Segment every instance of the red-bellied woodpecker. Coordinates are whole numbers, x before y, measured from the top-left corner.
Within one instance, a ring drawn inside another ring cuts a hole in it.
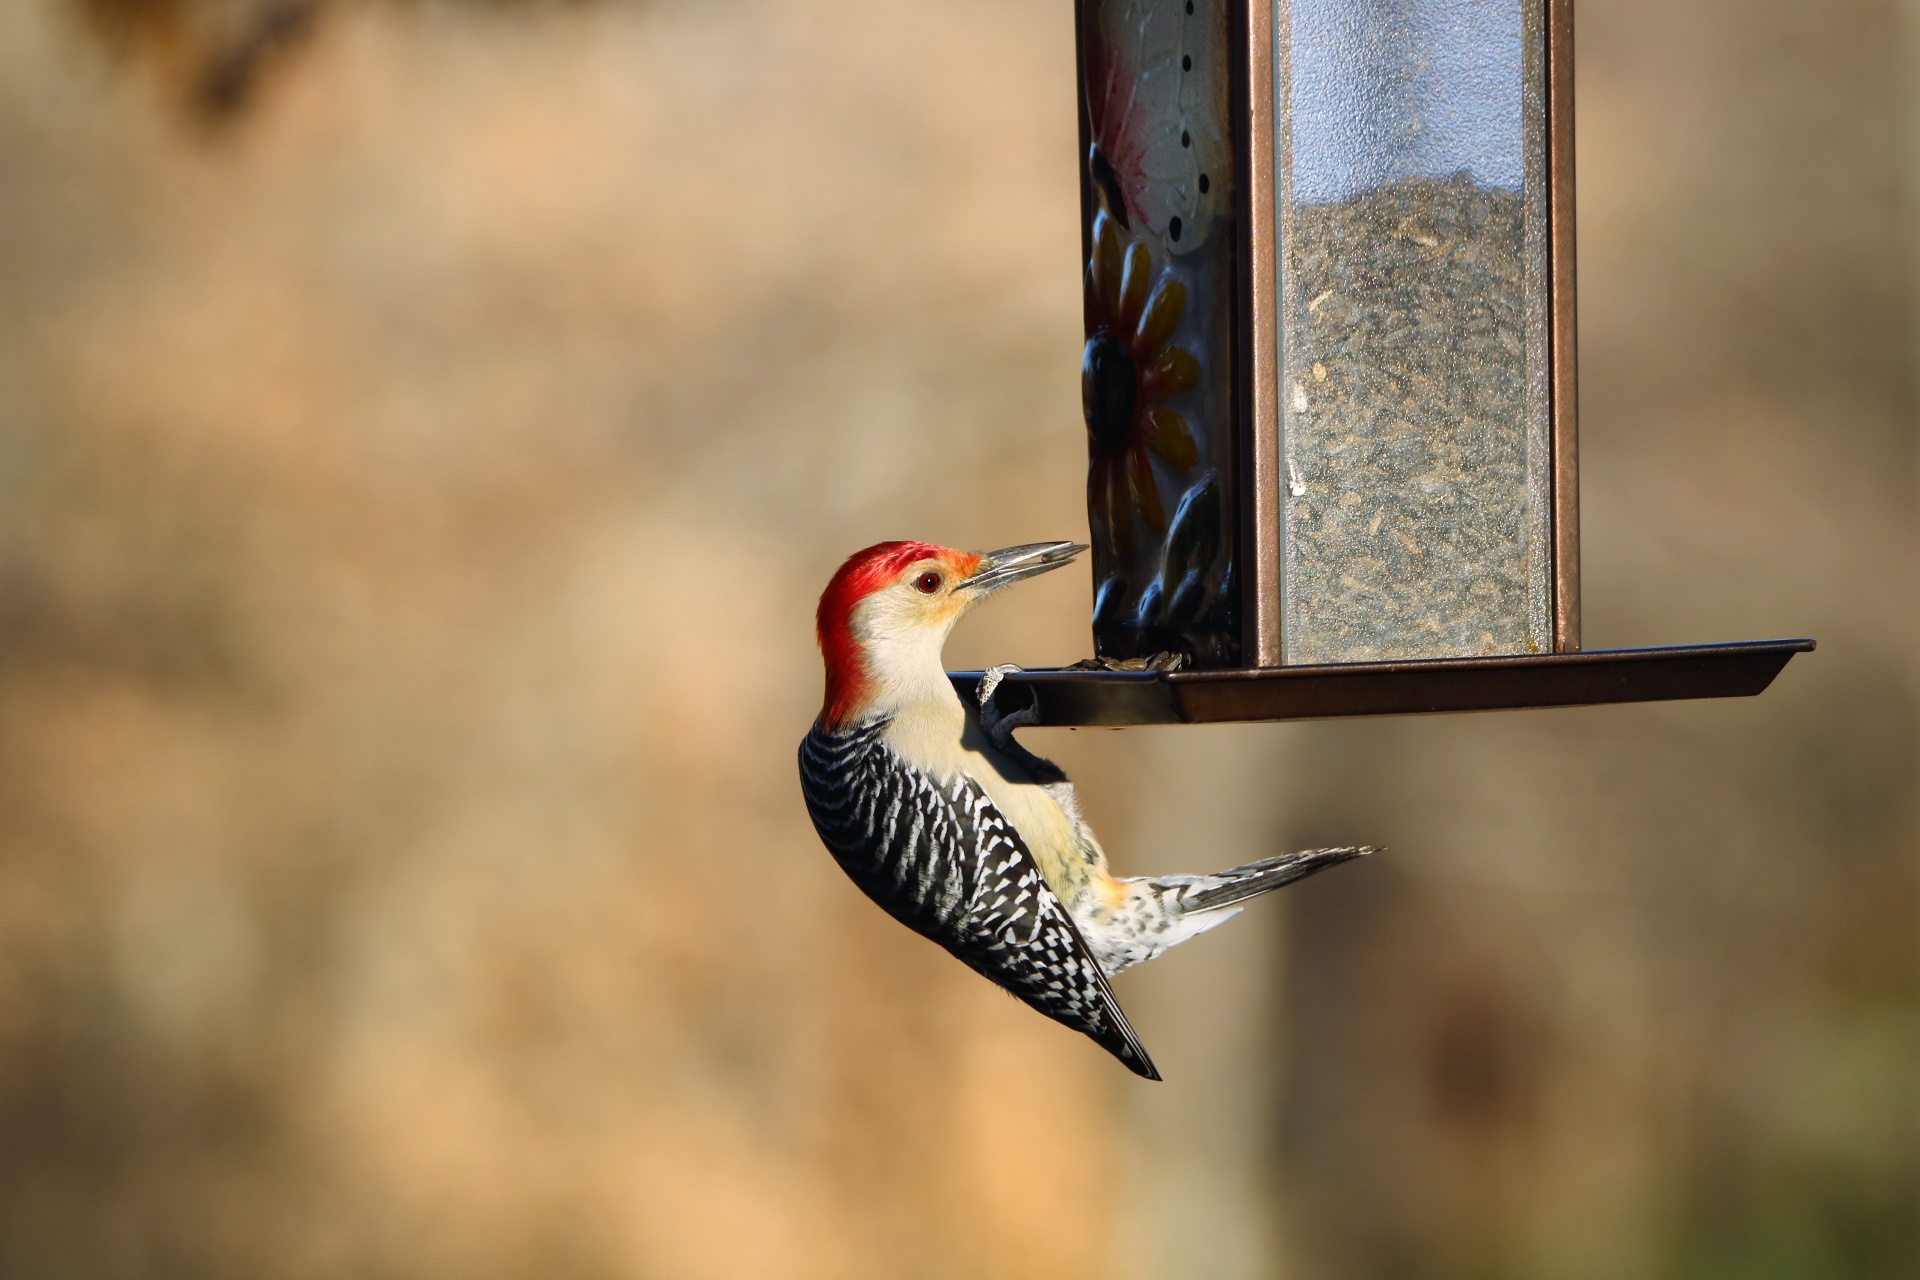
[[[887,542],[859,551],[839,568],[821,597],[816,623],[827,674],[824,707],[798,753],[803,792],[820,838],[857,886],[890,914],[1046,1015],[1085,1033],[1144,1078],[1160,1077],[1112,992],[1108,978],[1238,914],[1240,902],[1371,850],[1340,847],[1279,856],[1210,875],[1115,879],[1064,774],[1011,739],[1020,717],[1000,715],[993,700],[1003,667],[981,682],[979,711],[971,715],[945,674],[941,652],[950,629],[973,604],[1004,585],[1068,564],[1085,547],[1067,542],[1038,543],[978,554],[917,542]]]

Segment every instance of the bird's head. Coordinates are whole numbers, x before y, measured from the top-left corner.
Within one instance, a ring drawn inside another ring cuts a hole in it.
[[[821,718],[827,724],[845,724],[876,708],[895,707],[915,697],[948,689],[941,658],[944,641],[955,623],[974,603],[1004,586],[1069,563],[1086,546],[1066,541],[1028,544],[985,553],[966,552],[923,542],[879,542],[850,556],[837,571],[822,594],[817,613],[818,637],[826,668],[826,693]]]

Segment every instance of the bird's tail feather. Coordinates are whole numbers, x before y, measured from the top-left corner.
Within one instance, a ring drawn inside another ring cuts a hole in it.
[[[1376,852],[1373,846],[1316,849],[1276,856],[1233,868],[1202,878],[1200,884],[1179,898],[1182,913],[1204,912],[1228,907],[1302,879],[1334,865]]]

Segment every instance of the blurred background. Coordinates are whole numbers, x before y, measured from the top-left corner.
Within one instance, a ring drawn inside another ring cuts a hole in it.
[[[1314,842],[1377,841],[1391,852],[1313,880],[1119,983],[1169,1082],[1149,1087],[909,936],[860,899],[816,842],[799,800],[792,753],[819,703],[812,600],[847,551],[888,536],[984,547],[1084,532],[1073,58],[1068,0],[576,0],[11,0],[0,8],[0,1276],[55,1277],[1326,1280],[1910,1277],[1920,1273],[1920,867],[1916,854],[1915,304],[1920,225],[1920,27],[1896,0],[1594,0],[1581,6],[1579,83],[1586,639],[1595,646],[1808,634],[1822,641],[1761,699],[1386,722],[1028,734],[1069,767],[1122,870],[1202,870]],[[956,635],[951,661],[1067,662],[1087,653],[1088,583],[1061,573],[983,609]]]

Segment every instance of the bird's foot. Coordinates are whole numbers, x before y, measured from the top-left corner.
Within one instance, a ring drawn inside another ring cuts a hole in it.
[[[1037,724],[1040,720],[1037,701],[1019,710],[1003,713],[997,704],[997,694],[1005,676],[1023,670],[1016,664],[998,664],[984,671],[976,692],[981,726],[995,746],[1019,757],[1027,754],[1012,738],[1013,730]]]

